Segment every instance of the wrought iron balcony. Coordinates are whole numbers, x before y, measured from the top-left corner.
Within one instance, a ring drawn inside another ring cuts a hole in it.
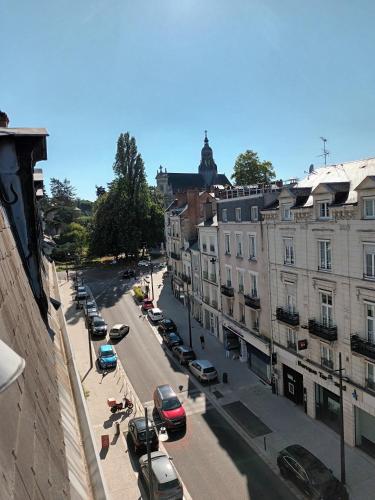
[[[181,256],[174,252],[171,252],[170,254],[171,258],[177,260],[181,260]]]
[[[234,297],[234,290],[232,286],[222,285],[221,286],[221,293],[226,296],[229,297]]]
[[[295,326],[299,325],[299,314],[297,313],[293,313],[288,310],[281,307],[277,307],[276,310],[276,316],[277,320],[281,321],[290,325]]]
[[[314,319],[310,319],[308,322],[309,333],[317,336],[323,339],[331,342],[337,340],[337,326],[328,326],[323,323],[319,322]]]
[[[321,364],[322,366],[331,370],[333,370],[334,367],[333,362],[332,360],[325,358],[322,357],[321,360]]]
[[[245,305],[252,308],[253,309],[260,309],[260,299],[259,297],[255,297],[251,295],[247,294],[245,294],[244,297],[245,301]]]
[[[190,284],[191,284],[191,280],[190,276],[189,276],[185,274],[181,274],[181,278],[185,283]]]
[[[295,351],[297,351],[297,347],[296,343],[289,340],[287,342],[287,347],[292,350]]]
[[[358,335],[352,335],[351,338],[351,349],[352,351],[357,353],[375,360],[375,344],[372,343],[362,338]]]

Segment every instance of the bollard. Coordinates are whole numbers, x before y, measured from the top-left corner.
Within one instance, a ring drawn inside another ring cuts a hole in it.
[[[227,372],[223,372],[222,381],[225,384],[229,383],[228,382],[228,376]]]

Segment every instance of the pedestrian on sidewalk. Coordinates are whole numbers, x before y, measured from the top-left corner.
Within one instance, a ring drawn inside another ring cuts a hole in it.
[[[202,350],[206,349],[205,348],[205,339],[203,335],[200,336],[200,341]]]

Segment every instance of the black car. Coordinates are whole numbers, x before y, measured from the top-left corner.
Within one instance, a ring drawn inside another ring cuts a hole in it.
[[[181,365],[187,365],[189,361],[195,360],[196,358],[194,351],[190,348],[184,345],[177,345],[172,348],[172,352],[174,356],[178,360]]]
[[[172,349],[174,346],[183,345],[183,341],[180,336],[176,333],[174,332],[170,332],[172,333],[166,334],[163,336],[163,340],[166,345],[169,349]]]
[[[122,278],[125,279],[134,278],[136,275],[135,271],[132,269],[127,269],[123,271]]]
[[[146,421],[144,417],[138,417],[130,420],[128,426],[128,431],[133,443],[135,452],[147,452],[146,429]],[[157,451],[159,448],[159,444],[158,435],[153,424],[152,424],[150,420],[148,421],[149,431],[149,440],[151,451]]]
[[[334,477],[331,470],[326,467],[322,462],[306,449],[299,445],[291,445],[280,452],[277,459],[277,462],[282,476],[289,479],[294,482],[296,486],[311,498],[322,500],[348,500],[349,496],[345,488],[339,480]]]
[[[158,330],[160,334],[171,332],[177,332],[177,328],[175,324],[171,319],[167,318],[160,321],[158,326]]]
[[[103,318],[100,316],[93,316],[89,324],[89,330],[92,335],[96,335],[105,336],[107,333],[107,325]]]

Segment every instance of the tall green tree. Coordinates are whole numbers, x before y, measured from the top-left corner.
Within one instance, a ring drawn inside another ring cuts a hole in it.
[[[257,153],[251,150],[246,150],[245,152],[240,154],[237,158],[234,167],[234,171],[231,177],[234,181],[236,185],[249,185],[265,183],[267,184],[271,182],[276,176],[272,163],[269,161],[261,161]]]
[[[56,178],[51,178],[50,183],[51,201],[58,205],[70,206],[75,204],[75,188],[71,185],[70,181],[66,178],[62,181]]]

